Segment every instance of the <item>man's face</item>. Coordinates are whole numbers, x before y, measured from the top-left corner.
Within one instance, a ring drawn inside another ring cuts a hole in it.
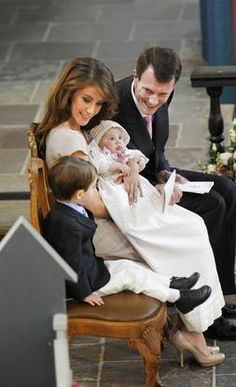
[[[161,83],[156,80],[152,66],[149,66],[142,75],[140,79],[134,73],[134,92],[140,109],[143,114],[147,115],[151,115],[155,113],[168,99],[175,86],[175,81],[174,79],[168,82]]]

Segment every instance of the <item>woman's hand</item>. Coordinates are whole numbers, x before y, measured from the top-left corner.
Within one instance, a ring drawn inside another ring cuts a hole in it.
[[[90,294],[90,295],[84,298],[83,301],[91,305],[91,306],[95,306],[96,305],[100,306],[104,304],[104,302],[100,296],[94,294]]]
[[[126,163],[130,168],[130,175],[128,176],[122,176],[122,181],[124,185],[124,187],[128,195],[129,203],[130,204],[136,203],[139,195],[142,195],[142,193],[139,181],[139,167],[136,161],[134,160],[130,160]],[[119,177],[117,181],[117,183],[121,182]]]
[[[146,161],[145,161],[144,157],[140,157],[140,160],[138,162],[139,172],[140,172],[144,169],[146,165]]]
[[[121,164],[120,170],[124,177],[125,176],[129,176],[131,171],[130,167],[125,164]]]

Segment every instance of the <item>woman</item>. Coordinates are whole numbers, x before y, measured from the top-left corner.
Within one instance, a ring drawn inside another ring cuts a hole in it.
[[[91,127],[101,121],[113,117],[117,104],[117,98],[113,76],[107,67],[101,62],[92,58],[79,58],[71,61],[49,95],[44,118],[37,128],[36,136],[42,153],[45,153],[46,160],[49,167],[62,155],[71,155],[90,160],[89,148],[86,140],[87,136],[83,127],[89,123]],[[225,355],[212,353],[207,346],[202,332],[208,328],[221,314],[221,309],[224,303],[213,256],[205,226],[201,218],[187,211],[178,208],[179,217],[175,216],[178,221],[172,228],[172,215],[162,219],[162,223],[156,234],[160,233],[164,223],[165,234],[162,234],[160,250],[155,246],[157,259],[155,269],[166,278],[177,272],[177,276],[189,276],[193,270],[199,271],[201,275],[200,280],[212,287],[212,293],[208,300],[187,314],[181,314],[181,318],[188,330],[183,330],[174,335],[172,342],[180,353],[185,349],[190,350],[201,366],[209,366],[218,364],[223,361]],[[98,231],[94,241],[97,255],[105,257],[118,257],[142,260],[144,256],[140,256],[111,220],[97,191],[97,200],[89,208],[97,218],[103,218],[98,224]],[[128,193],[130,203],[137,202],[138,172],[138,167],[135,160],[129,160],[128,164],[131,169],[131,174],[123,179],[124,186]],[[149,248],[149,242],[147,238],[144,242],[145,248]],[[185,225],[186,213],[190,224]],[[171,209],[179,206],[169,207],[169,213],[172,214]],[[145,213],[140,212],[140,216],[144,217]],[[162,254],[166,261],[162,263]],[[169,235],[171,235],[171,244]]]

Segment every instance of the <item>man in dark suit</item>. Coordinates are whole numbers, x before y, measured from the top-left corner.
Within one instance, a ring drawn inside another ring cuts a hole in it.
[[[118,81],[117,86],[119,97],[119,105],[118,112],[114,119],[122,125],[128,131],[131,140],[128,146],[136,148],[143,152],[150,159],[142,173],[152,184],[157,185],[167,181],[172,169],[165,157],[164,149],[169,135],[169,126],[168,107],[172,99],[175,85],[180,76],[182,68],[180,60],[174,51],[167,48],[151,47],[144,50],[138,58],[134,75]],[[181,170],[177,169],[176,182],[183,182],[187,180],[198,181],[214,181],[213,189],[207,194],[182,193],[176,185],[172,199],[172,203],[176,203],[200,215],[204,220],[208,230],[209,237],[214,254],[219,277],[224,295],[236,294],[234,278],[235,246],[236,236],[236,185],[227,178],[198,172]],[[236,327],[221,317],[208,331],[208,335],[217,338],[223,338],[236,339]],[[224,317],[236,317],[236,305],[227,303],[223,310]]]

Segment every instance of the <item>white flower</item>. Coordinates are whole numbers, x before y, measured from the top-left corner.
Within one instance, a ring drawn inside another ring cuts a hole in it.
[[[213,164],[208,164],[207,169],[207,173],[212,174],[210,173],[214,173],[216,169],[216,166]]]
[[[229,130],[229,136],[231,141],[235,143],[236,141],[236,132],[233,128]]]
[[[223,152],[225,153],[220,153],[219,155],[219,159],[222,163],[225,166],[229,165],[228,164],[229,159],[233,156],[232,155],[230,152]]]

